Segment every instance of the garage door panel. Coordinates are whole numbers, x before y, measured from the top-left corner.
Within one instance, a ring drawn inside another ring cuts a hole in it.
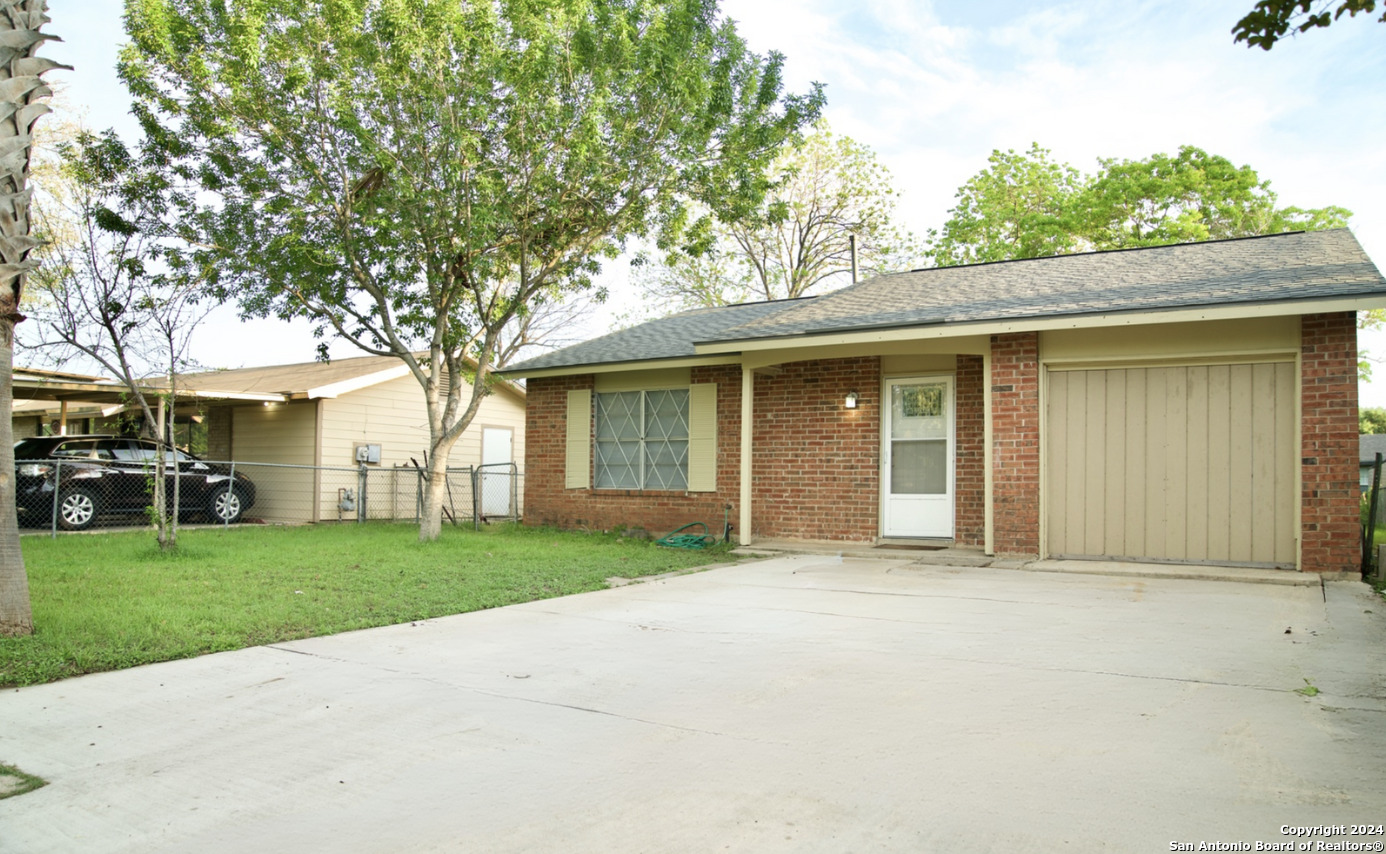
[[[1083,491],[1088,500],[1089,512],[1085,515],[1083,547],[1088,552],[1100,552],[1104,547],[1106,515],[1104,472],[1106,461],[1105,449],[1107,436],[1106,409],[1107,374],[1099,371],[1088,375],[1087,402],[1089,409],[1083,454],[1084,463],[1084,476]]]
[[[1231,371],[1229,366],[1221,365],[1208,368],[1208,475],[1207,515],[1208,521],[1207,550],[1209,561],[1228,561],[1230,552],[1230,484],[1231,426],[1230,394],[1231,390]]]
[[[1294,565],[1294,371],[1292,363],[1140,368],[1051,372],[1047,411],[1049,552],[1054,555],[1142,558],[1159,560]]]
[[[1104,375],[1106,386],[1106,439],[1104,446],[1106,471],[1125,472],[1126,420],[1126,379],[1124,371],[1106,371]],[[1125,549],[1124,534],[1126,522],[1126,494],[1125,477],[1106,477],[1103,484],[1104,529],[1101,553],[1108,554],[1122,553]]]
[[[1108,552],[1114,554],[1147,554],[1145,533],[1147,473],[1145,447],[1148,437],[1148,405],[1146,374],[1142,371],[1122,371],[1126,376],[1127,397],[1126,446],[1122,451],[1126,468],[1126,482],[1122,485],[1127,496],[1126,521],[1123,536],[1126,549]]]
[[[1186,427],[1186,446],[1187,450],[1185,474],[1186,482],[1186,551],[1191,554],[1208,554],[1208,473],[1209,452],[1208,435],[1209,379],[1207,366],[1188,368],[1187,375],[1188,401]]]
[[[1164,373],[1166,378],[1164,465],[1165,469],[1164,514],[1164,559],[1187,560],[1187,487],[1188,421],[1187,372],[1183,370],[1169,370]]]
[[[1250,560],[1252,536],[1250,489],[1252,470],[1249,444],[1238,448],[1239,442],[1245,442],[1252,432],[1254,427],[1252,400],[1251,365],[1235,365],[1230,368],[1231,382],[1229,406],[1230,441],[1227,452],[1229,471],[1228,483],[1229,497],[1229,560],[1235,560],[1237,555],[1243,555],[1244,560]]]

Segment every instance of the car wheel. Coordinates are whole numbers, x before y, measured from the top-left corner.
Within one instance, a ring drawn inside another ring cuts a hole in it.
[[[238,522],[242,516],[245,505],[243,494],[239,489],[233,488],[229,490],[219,489],[214,493],[209,505],[209,513],[214,523],[221,524],[230,524]]]
[[[58,509],[58,525],[66,530],[83,530],[95,525],[99,512],[99,499],[95,492],[85,487],[75,487],[60,490],[61,498]]]

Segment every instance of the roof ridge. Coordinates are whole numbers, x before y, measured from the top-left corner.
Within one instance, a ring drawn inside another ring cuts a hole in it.
[[[1001,259],[993,261],[983,261],[961,264],[916,268],[903,272],[912,273],[921,273],[944,269],[956,269],[1051,260],[1055,259],[1173,249],[1181,247],[1193,247],[1227,243],[1263,240],[1311,233],[1310,229],[1298,229],[1292,231],[1195,241],[1187,241],[1141,246],[1101,249],[1022,258]],[[1345,227],[1313,230],[1313,233],[1326,233],[1338,231],[1351,231]]]

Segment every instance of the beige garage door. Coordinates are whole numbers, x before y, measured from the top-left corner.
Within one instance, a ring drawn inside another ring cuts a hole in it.
[[[1050,555],[1144,559],[1178,562],[1295,565],[1295,374],[1292,362],[1258,364],[1049,371],[1046,440],[1047,453],[1047,542]]]

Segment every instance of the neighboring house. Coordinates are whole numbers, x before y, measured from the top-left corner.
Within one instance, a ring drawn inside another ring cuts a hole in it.
[[[986,553],[1287,567],[1326,572],[1355,572],[1360,564],[1354,458],[1357,446],[1356,310],[1386,306],[1386,281],[1347,229],[925,270],[879,277],[822,297],[691,311],[647,323],[520,363],[504,373],[528,379],[525,522],[573,527],[640,527],[659,534],[696,520],[717,528],[727,510],[743,544],[759,538],[946,543],[982,548]]]
[[[1368,434],[1359,436],[1359,483],[1363,492],[1369,490],[1372,484],[1375,461],[1375,456],[1379,453],[1386,457],[1386,434]],[[1386,474],[1381,485],[1386,486]]]
[[[422,389],[402,361],[392,357],[357,357],[323,362],[208,372],[180,377],[181,391],[224,398],[205,404],[208,429],[207,459],[251,463],[350,468],[365,462],[371,469],[401,468],[424,463],[429,446],[429,430]],[[499,381],[482,403],[475,419],[451,451],[448,464],[457,467],[524,460],[525,390],[510,381]],[[318,521],[338,518],[338,481],[327,482],[309,470],[279,470],[273,475],[280,488],[261,492],[264,502],[257,500],[255,514],[276,520]],[[320,495],[315,507],[301,500],[289,480],[303,480],[302,488]],[[240,394],[249,400],[225,400],[230,394]],[[273,504],[279,494],[283,508]]]

